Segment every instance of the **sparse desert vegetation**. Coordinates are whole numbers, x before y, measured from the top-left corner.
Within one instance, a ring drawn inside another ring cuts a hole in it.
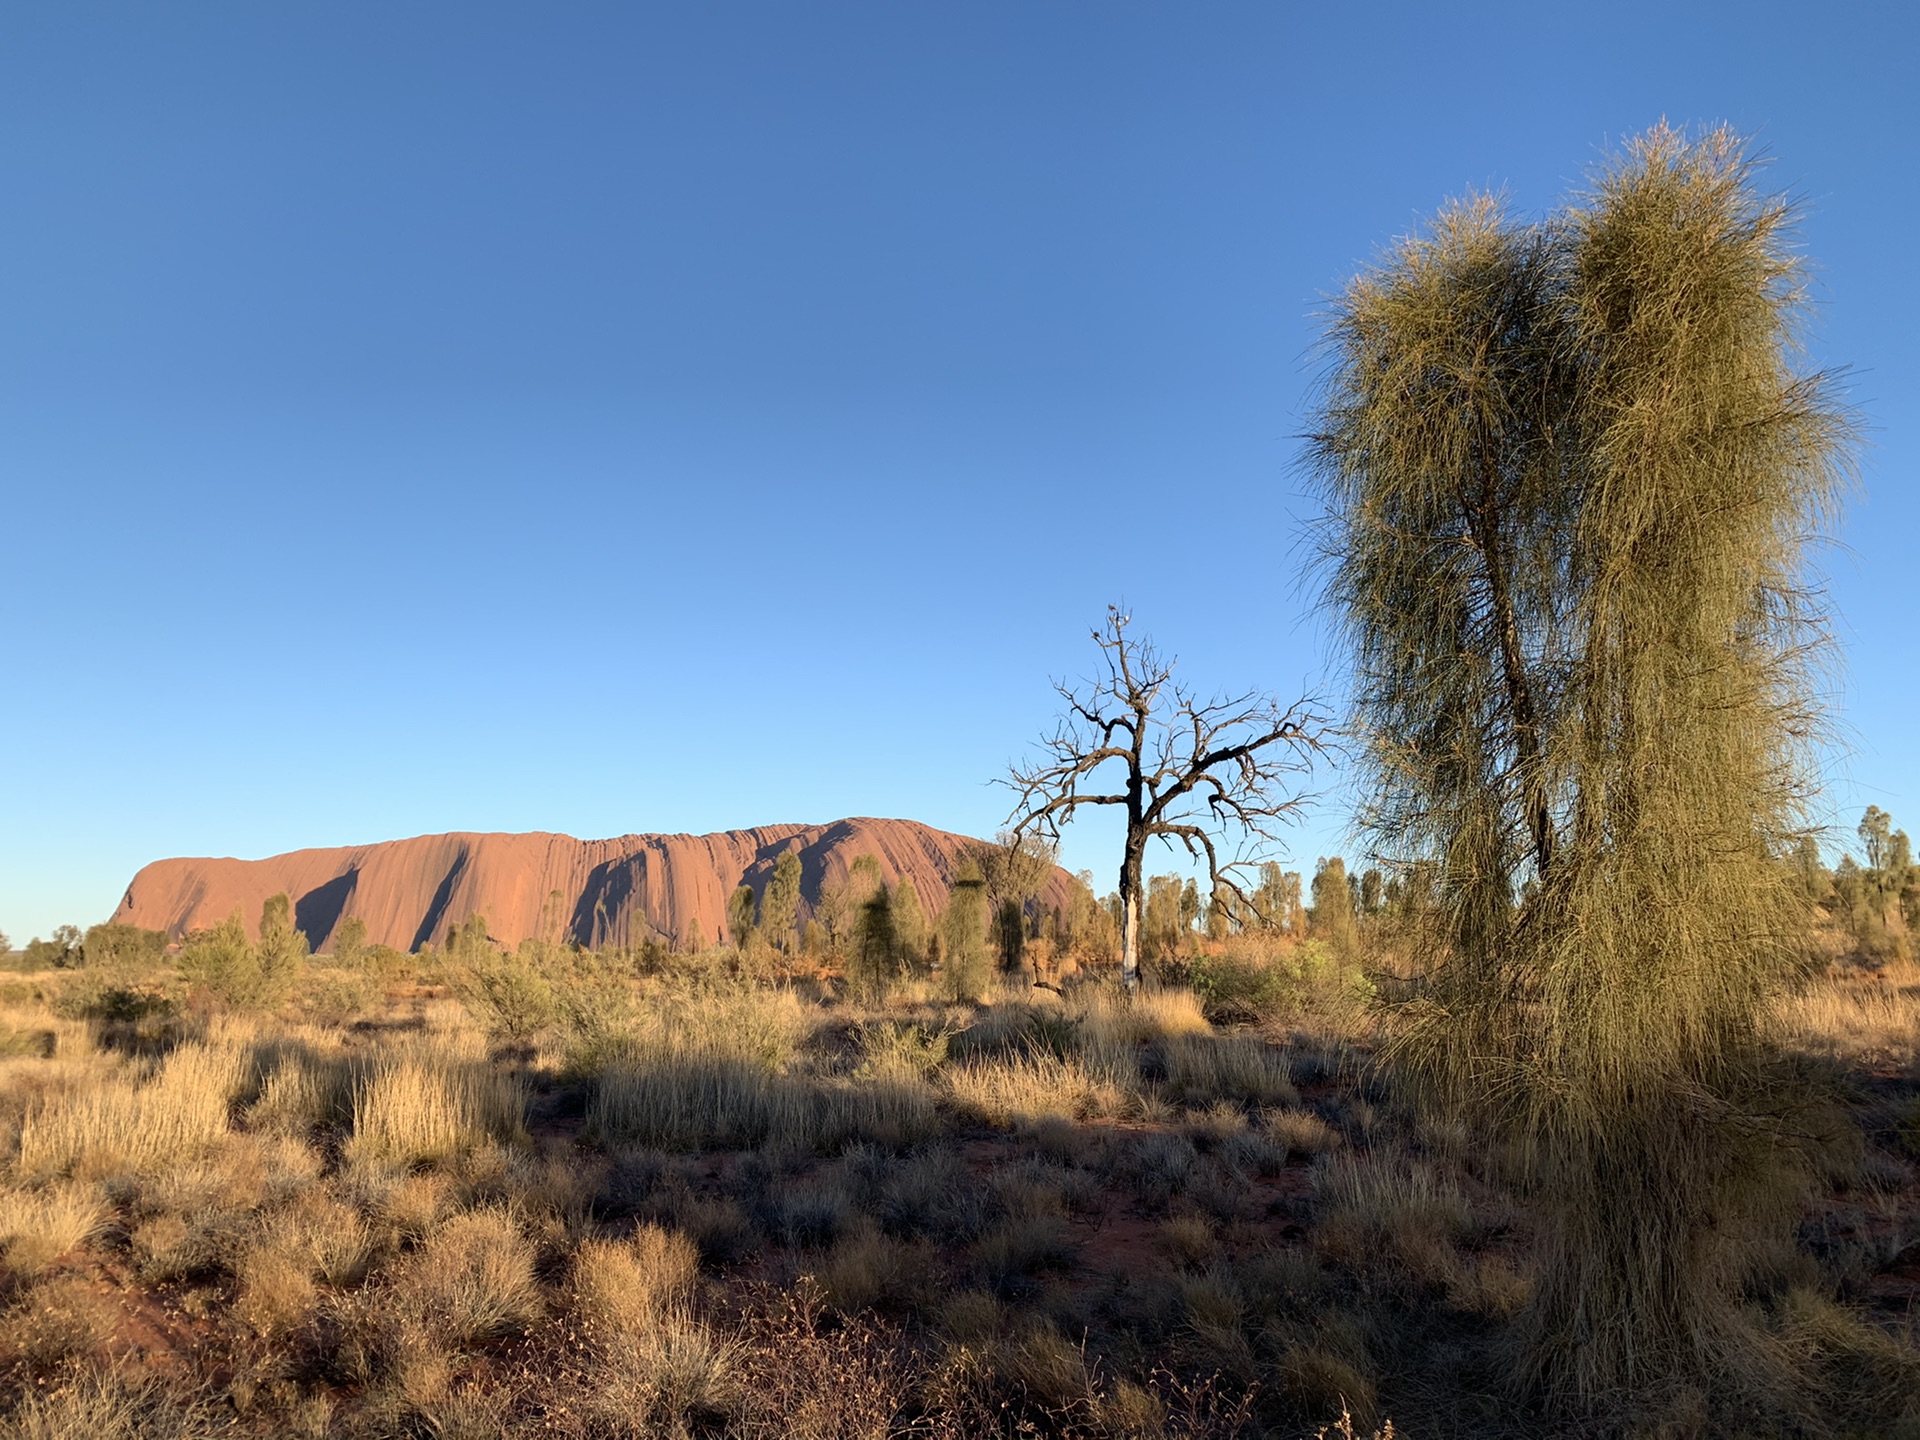
[[[1889,814],[1869,808],[1853,855],[1829,870],[1815,825],[1822,593],[1806,562],[1847,481],[1854,427],[1827,377],[1798,366],[1803,268],[1738,136],[1655,127],[1563,208],[1535,222],[1471,197],[1386,254],[1335,303],[1313,444],[1330,602],[1353,652],[1354,712],[1339,733],[1311,699],[1192,691],[1116,606],[1038,761],[1010,767],[1010,827],[991,845],[891,820],[672,837],[452,836],[275,858],[312,882],[211,922],[212,882],[188,860],[145,870],[112,923],[31,942],[0,981],[0,1437],[888,1437],[1671,1436],[1920,1437],[1920,867]],[[1337,750],[1355,765],[1367,861],[1290,872],[1270,858],[1305,774]],[[1091,805],[1125,823],[1114,894],[1056,867],[1060,829]],[[460,888],[473,867],[516,907],[503,943]],[[567,894],[481,855],[542,857],[579,883]],[[1182,851],[1193,875],[1144,873],[1152,843]],[[166,934],[125,922],[139,904],[175,907]],[[261,862],[205,862],[238,888]]]
[[[1342,911],[1366,967],[1327,962],[1312,916],[1208,936],[1205,915],[1146,947],[1148,986],[1129,1000],[1110,950],[1050,953],[1048,986],[999,969],[977,997],[956,1002],[923,959],[890,959],[879,992],[736,945],[680,956],[463,940],[356,971],[328,955],[300,958],[278,1005],[216,996],[182,951],[17,972],[0,1015],[0,1286],[6,1435],[1173,1436],[1360,1434],[1542,1434],[1543,1421],[1501,1386],[1497,1356],[1523,1323],[1541,1258],[1536,1199],[1505,1165],[1415,1105],[1397,1080],[1360,973],[1392,959],[1395,899]],[[1920,1094],[1913,1053],[1920,994],[1895,906],[1876,960],[1823,908],[1824,962],[1777,1007],[1778,1042],[1813,1096],[1818,1177],[1779,1199],[1800,1217],[1789,1251],[1749,1253],[1746,1286],[1773,1352],[1807,1389],[1806,1433],[1903,1434],[1916,1422]],[[1644,1423],[1716,1429],[1743,1400],[1733,1391],[1634,1397]],[[1232,971],[1242,978],[1216,1006],[1188,981]]]

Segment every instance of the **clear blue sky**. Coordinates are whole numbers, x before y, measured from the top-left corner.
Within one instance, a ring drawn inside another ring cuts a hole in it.
[[[16,5],[0,13],[0,484],[7,555],[0,613],[0,926],[15,938],[104,917],[139,864],[171,853],[248,855],[454,829],[555,829],[585,836],[882,814],[990,833],[1007,799],[985,785],[1053,714],[1047,676],[1082,669],[1103,603],[1122,596],[1196,683],[1338,690],[1297,580],[1298,448],[1318,305],[1382,244],[1465,186],[1504,186],[1522,208],[1551,206],[1613,142],[1658,120],[1731,122],[1758,135],[1776,184],[1805,196],[1820,285],[1814,359],[1854,367],[1851,396],[1872,425],[1864,488],[1829,565],[1850,669],[1837,700],[1853,754],[1834,769],[1833,816],[1846,826],[1869,799],[1920,823],[1912,598],[1916,432],[1916,11],[1883,5],[1356,6],[1020,4]],[[1298,859],[1340,843],[1338,799],[1301,834]],[[1069,841],[1068,864],[1112,868],[1099,831]]]

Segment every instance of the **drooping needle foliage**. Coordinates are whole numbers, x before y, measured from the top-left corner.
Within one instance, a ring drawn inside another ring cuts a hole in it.
[[[1490,198],[1457,203],[1349,287],[1330,320],[1332,365],[1313,450],[1329,507],[1330,596],[1350,635],[1372,799],[1365,819],[1383,856],[1424,866],[1435,882],[1426,976],[1403,1017],[1402,1052],[1438,1103],[1497,1137],[1547,1203],[1552,1225],[1521,1375],[1561,1400],[1729,1369],[1748,1343],[1735,1301],[1745,1262],[1779,1210],[1782,1128],[1767,1119],[1761,1007],[1795,959],[1806,910],[1781,859],[1803,827],[1822,620],[1805,564],[1846,476],[1851,430],[1826,378],[1798,365],[1803,270],[1788,244],[1793,205],[1758,191],[1751,156],[1727,130],[1690,138],[1663,126],[1636,141],[1567,210],[1541,223],[1520,222]]]

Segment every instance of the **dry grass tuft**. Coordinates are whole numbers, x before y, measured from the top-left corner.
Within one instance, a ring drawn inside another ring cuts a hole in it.
[[[1459,1251],[1475,1229],[1471,1208],[1460,1190],[1426,1164],[1388,1153],[1332,1161],[1316,1175],[1316,1186],[1326,1211],[1314,1240],[1322,1252],[1362,1274],[1378,1272],[1383,1264],[1395,1266],[1421,1284],[1444,1287],[1456,1281],[1462,1264]]]
[[[450,1177],[438,1172],[427,1172],[390,1179],[372,1199],[371,1209],[395,1244],[416,1244],[424,1240],[455,1207],[454,1184]]]
[[[1340,1146],[1341,1138],[1335,1130],[1311,1111],[1295,1109],[1273,1111],[1265,1118],[1264,1129],[1269,1139],[1290,1153],[1311,1157],[1330,1152]]]
[[[699,1256],[695,1244],[684,1234],[644,1224],[626,1242],[586,1241],[575,1253],[571,1280],[577,1308],[599,1336],[626,1344],[690,1298],[697,1277]]]
[[[91,1185],[66,1183],[0,1194],[0,1270],[25,1279],[36,1278],[52,1264],[98,1234],[106,1223],[107,1210],[97,1190]]]
[[[1339,1410],[1342,1418],[1333,1433],[1344,1438],[1352,1435],[1351,1424],[1371,1425],[1378,1408],[1377,1385],[1348,1359],[1317,1346],[1295,1344],[1284,1349],[1273,1372],[1278,1391],[1301,1412],[1308,1415],[1325,1415]]]
[[[1043,1271],[1066,1269],[1071,1265],[1074,1251],[1063,1222],[1056,1217],[1039,1215],[1007,1219],[989,1230],[973,1245],[972,1257],[989,1285],[1003,1295],[1022,1293],[1029,1288],[1033,1276]]]
[[[319,1296],[307,1258],[285,1237],[273,1233],[256,1240],[242,1255],[236,1268],[238,1288],[234,1304],[235,1314],[256,1334],[269,1340],[283,1338],[309,1325],[318,1310]]]
[[[1205,1265],[1218,1253],[1219,1245],[1212,1226],[1203,1218],[1196,1216],[1179,1216],[1163,1222],[1159,1232],[1160,1243],[1169,1256],[1180,1264],[1197,1267]]]
[[[1094,1384],[1083,1345],[1077,1345],[1063,1337],[1052,1325],[1043,1323],[1020,1337],[1003,1343],[996,1351],[996,1367],[1021,1387],[1027,1398],[1055,1416],[1087,1413],[1095,1402]]]
[[[535,1250],[506,1211],[485,1207],[450,1218],[404,1266],[396,1282],[396,1299],[405,1310],[420,1317],[430,1328],[466,1345],[523,1330],[541,1315],[544,1306],[535,1274]]]
[[[1511,1320],[1523,1310],[1533,1294],[1533,1280],[1508,1258],[1497,1255],[1482,1255],[1460,1265],[1446,1280],[1448,1301],[1461,1310],[1502,1321]]]
[[[23,1397],[20,1406],[0,1423],[0,1433],[8,1440],[203,1440],[226,1428],[200,1407],[177,1401],[153,1385],[112,1373],[85,1372],[72,1375],[53,1387]]]
[[[804,1088],[747,1059],[722,1058],[707,1060],[653,1060],[620,1063],[601,1074],[589,1108],[589,1124],[595,1135],[683,1152],[711,1147],[755,1148],[777,1137],[803,1145],[811,1139],[810,1110]]]
[[[76,1277],[54,1279],[27,1292],[0,1321],[0,1369],[16,1368],[43,1376],[68,1366],[106,1363],[119,1312],[117,1307],[88,1283]]]
[[[143,1081],[124,1073],[103,1077],[88,1088],[48,1096],[29,1111],[21,1123],[16,1163],[19,1174],[28,1178],[63,1175],[99,1177],[125,1171],[148,1172],[207,1150],[227,1134],[230,1105],[244,1090],[247,1066],[241,1049],[188,1043],[175,1050]]]
[[[1920,1063],[1920,960],[1897,960],[1877,970],[1834,967],[1776,1004],[1774,1019],[1780,1042],[1789,1049],[1858,1066],[1904,1068]]]
[[[466,1345],[523,1330],[537,1320],[543,1308],[538,1280],[534,1279],[534,1248],[506,1212],[489,1208],[454,1216],[398,1268],[393,1298],[403,1313],[417,1317],[424,1330]]]
[[[597,1434],[627,1440],[651,1440],[657,1436],[682,1436],[727,1417],[739,1405],[738,1348],[683,1311],[674,1310],[657,1317],[627,1345],[610,1355],[594,1376],[596,1389],[588,1405]]]
[[[335,1288],[356,1284],[365,1278],[376,1257],[377,1247],[372,1228],[356,1209],[324,1193],[314,1192],[304,1195],[274,1221],[274,1233],[290,1252],[304,1261],[313,1277]]]
[[[948,1068],[942,1076],[954,1104],[965,1113],[1001,1127],[1050,1119],[1080,1120],[1123,1113],[1127,1099],[1113,1084],[1084,1069],[1078,1062],[1043,1053],[965,1060]]]
[[[246,1112],[249,1127],[257,1131],[303,1139],[321,1125],[349,1125],[353,1119],[357,1067],[345,1056],[308,1053],[283,1055],[267,1072],[257,1096]]]
[[[840,1315],[851,1315],[879,1303],[904,1298],[920,1281],[927,1265],[921,1252],[864,1225],[842,1239],[812,1270],[822,1288],[827,1305]]]
[[[517,1078],[494,1069],[469,1044],[426,1043],[387,1055],[354,1089],[353,1134],[345,1151],[350,1162],[416,1165],[444,1160],[492,1141],[517,1141],[525,1138],[526,1087]]]
[[[1800,1287],[1784,1297],[1777,1323],[1788,1352],[1803,1364],[1811,1361],[1829,1393],[1823,1396],[1829,1420],[1867,1427],[1886,1426],[1885,1430],[1867,1428],[1865,1433],[1904,1436],[1920,1432],[1920,1354],[1908,1343],[1816,1291]]]
[[[1252,1035],[1174,1035],[1163,1042],[1168,1091],[1172,1098],[1191,1104],[1226,1102],[1259,1106],[1297,1103],[1299,1096],[1292,1082],[1286,1054]]]

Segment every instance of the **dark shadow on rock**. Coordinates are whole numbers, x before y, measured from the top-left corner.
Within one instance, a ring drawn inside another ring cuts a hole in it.
[[[434,939],[447,912],[453,891],[468,864],[470,852],[464,845],[437,889],[420,926],[412,940],[410,950],[417,952]]]
[[[357,885],[359,870],[354,868],[306,893],[295,902],[295,927],[304,934],[312,951],[318,952],[329,939],[335,927],[344,913]]]
[[[575,905],[569,925],[569,937],[576,943],[589,949],[609,944],[631,944],[635,920],[627,908],[629,899],[637,892],[644,894],[645,856],[644,852],[606,860],[592,869]],[[644,929],[647,917],[641,912],[639,922]],[[616,924],[616,917],[624,916],[624,924]]]

